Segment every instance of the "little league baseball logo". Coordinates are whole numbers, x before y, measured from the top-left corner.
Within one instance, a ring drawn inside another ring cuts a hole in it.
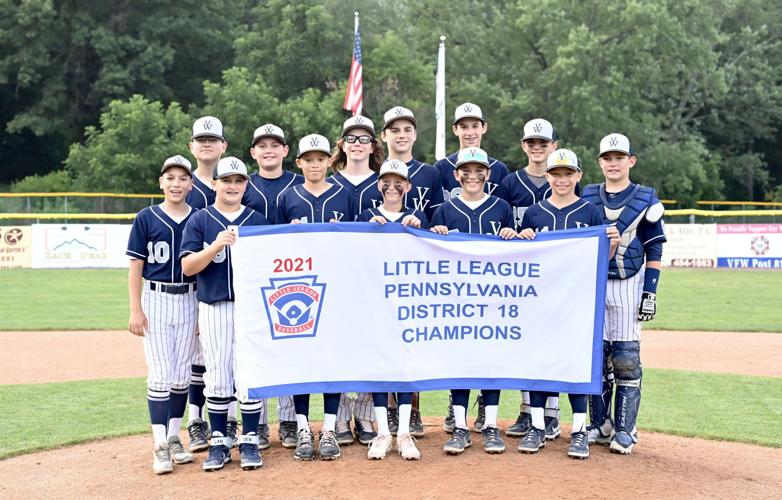
[[[269,320],[272,339],[278,339],[302,337],[312,337],[316,335],[326,284],[317,282],[317,276],[302,276],[289,278],[270,278],[270,286],[261,288],[264,306]]]

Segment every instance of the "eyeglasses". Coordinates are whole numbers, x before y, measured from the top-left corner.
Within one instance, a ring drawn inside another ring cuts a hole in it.
[[[344,141],[350,144],[352,144],[357,141],[362,144],[369,144],[375,141],[371,136],[362,135],[362,136],[351,135],[347,135],[343,137]]]

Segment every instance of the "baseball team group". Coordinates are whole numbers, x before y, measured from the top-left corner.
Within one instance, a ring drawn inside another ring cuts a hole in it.
[[[478,105],[466,102],[456,108],[452,128],[460,149],[430,166],[415,159],[412,150],[417,138],[417,121],[411,110],[397,105],[385,113],[378,137],[373,121],[359,114],[345,121],[334,149],[323,135],[312,134],[299,139],[295,162],[302,175],[283,169],[290,147],[283,129],[271,123],[256,128],[248,150],[259,170],[250,175],[243,160],[225,155],[228,145],[220,120],[209,115],[194,121],[189,149],[197,168],[182,154],[165,159],[158,179],[165,201],[141,210],[135,218],[128,241],[130,317],[128,331],[142,337],[148,370],[147,399],[154,443],[153,469],[156,474],[171,472],[176,464],[192,463],[195,452],[207,451],[201,465],[206,472],[220,469],[231,460],[231,448],[238,447],[242,470],[262,467],[262,450],[271,446],[266,400],[237,400],[234,378],[235,351],[234,304],[231,248],[239,225],[372,222],[380,224],[397,223],[446,235],[452,232],[489,234],[504,239],[534,239],[537,233],[606,224],[610,247],[603,340],[603,378],[601,395],[568,394],[573,414],[568,457],[586,459],[592,443],[607,444],[614,453],[629,454],[638,439],[636,424],[642,385],[640,350],[641,322],[654,318],[664,236],[663,207],[652,188],[633,183],[629,176],[638,159],[625,135],[611,132],[600,141],[596,159],[605,181],[581,187],[582,164],[572,151],[560,148],[556,129],[544,118],[531,119],[524,125],[519,144],[528,164],[514,172],[480,148],[489,123]],[[418,393],[323,394],[324,416],[317,439],[309,425],[309,394],[278,398],[279,442],[298,460],[338,460],[342,447],[357,441],[367,446],[368,459],[383,459],[395,447],[403,459],[421,459],[415,439],[424,435]],[[472,443],[472,431],[480,434],[486,453],[502,453],[507,448],[497,424],[500,390],[481,390],[476,400],[477,414],[471,429],[467,423],[470,390],[453,388],[442,428],[451,435],[443,447],[446,454],[462,454]],[[505,430],[505,436],[520,438],[517,449],[523,453],[535,453],[560,435],[559,394],[525,390],[516,422]],[[189,441],[186,449],[179,436],[186,409]]]

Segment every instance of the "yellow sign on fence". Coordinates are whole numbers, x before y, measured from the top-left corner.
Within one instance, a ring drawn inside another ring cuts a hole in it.
[[[15,268],[31,268],[32,243],[31,226],[0,226],[0,269]]]

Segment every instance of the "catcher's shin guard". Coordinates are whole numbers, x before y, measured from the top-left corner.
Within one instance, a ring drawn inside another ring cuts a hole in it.
[[[611,343],[607,341],[603,341],[603,349],[604,357],[602,394],[589,396],[589,403],[590,423],[596,426],[602,426],[607,419],[610,419],[611,413],[611,403],[613,395],[614,375],[613,367],[611,359]]]
[[[614,341],[612,348],[612,360],[617,387],[614,412],[615,420],[615,433],[623,431],[631,435],[635,441],[635,430],[641,395],[642,370],[639,351],[640,346],[638,341]]]

